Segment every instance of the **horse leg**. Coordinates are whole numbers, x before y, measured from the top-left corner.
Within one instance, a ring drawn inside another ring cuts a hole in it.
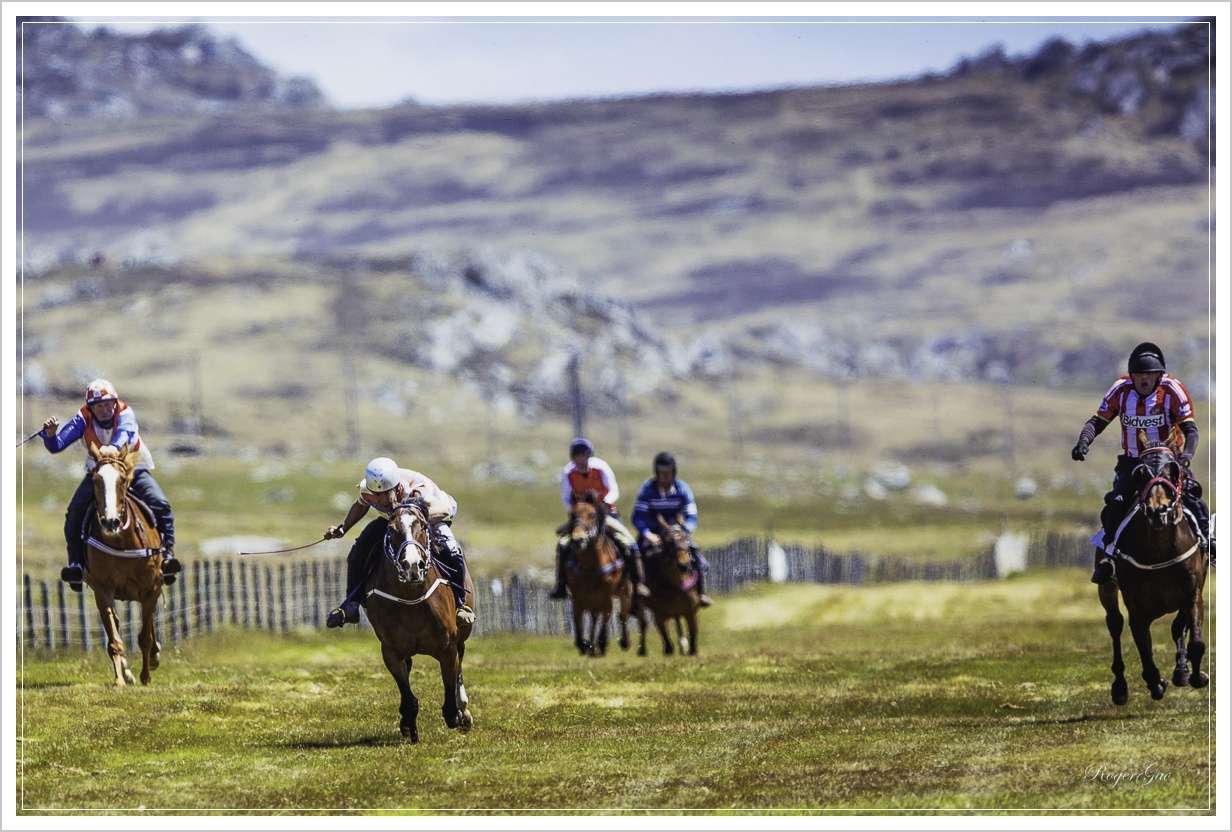
[[[138,643],[142,653],[143,662],[140,677],[141,685],[148,685],[151,680],[151,670],[156,667],[155,648],[156,644],[155,633],[155,602],[142,602],[142,627],[138,637]]]
[[[114,606],[114,594],[108,589],[96,589],[94,593],[96,604],[99,611],[107,638],[107,654],[112,664],[116,686],[122,686],[135,681],[128,669],[124,654],[124,646],[119,630],[119,621]]]
[[[1188,611],[1180,610],[1171,624],[1171,637],[1176,646],[1176,664],[1172,678],[1172,684],[1177,687],[1187,687],[1189,683],[1189,663],[1186,645],[1186,637],[1189,631]]]
[[[595,624],[596,634],[596,651],[592,654],[601,657],[606,655],[607,646],[609,638],[609,630],[611,613],[605,610],[597,615]]]
[[[676,616],[674,620],[677,642],[682,655],[690,651],[690,645],[684,633],[684,627],[680,616]]]
[[[1142,666],[1142,677],[1146,683],[1151,695],[1154,700],[1162,700],[1169,682],[1161,678],[1158,668],[1154,662],[1152,652],[1152,640],[1150,630],[1150,621],[1145,621],[1139,616],[1135,616],[1131,611],[1129,622],[1130,630],[1139,653]]]
[[[1189,680],[1190,686],[1195,689],[1205,688],[1209,681],[1208,675],[1200,669],[1206,650],[1206,646],[1203,639],[1204,607],[1204,601],[1200,588],[1195,593],[1189,617],[1189,629],[1190,633],[1187,654],[1192,667],[1192,674]]]
[[[463,680],[462,667],[465,651],[465,642],[460,642],[458,646],[458,654],[457,697],[460,716],[458,730],[463,733],[469,731],[473,724],[473,717],[468,707],[469,701]]]
[[[575,637],[575,645],[580,655],[586,655],[589,649],[589,645],[586,641],[584,635],[584,612],[575,604],[573,607],[573,614]]]
[[[461,669],[459,655],[455,646],[451,645],[437,658],[440,665],[444,695],[444,702],[442,706],[442,714],[448,728],[453,729],[459,727],[461,717],[458,698],[458,686]]]
[[[637,608],[637,621],[639,625],[640,635],[640,642],[637,654],[644,657],[648,655],[647,651],[646,642],[647,625],[646,618],[646,610],[639,606]]]
[[[666,622],[662,620],[660,616],[655,614],[655,624],[662,638],[664,645],[664,655],[672,655],[674,652],[674,648],[667,630]]]
[[[619,645],[623,651],[627,651],[630,646],[630,640],[628,632],[628,617],[631,613],[631,601],[626,596],[622,595],[620,602],[619,620],[620,632]]]
[[[1119,706],[1126,705],[1128,698],[1128,684],[1124,677],[1125,666],[1121,648],[1121,637],[1124,626],[1124,618],[1119,608],[1117,587],[1112,581],[1099,585],[1099,599],[1106,612],[1105,621],[1112,641],[1113,653],[1113,661],[1111,667],[1114,677],[1111,692],[1112,701]]]
[[[687,621],[689,636],[689,655],[697,656],[698,652],[698,621],[697,610],[693,609],[687,616]]]
[[[409,685],[410,658],[402,659],[398,653],[382,644],[382,657],[400,692],[400,704],[399,709],[401,717],[400,726],[401,735],[414,743],[418,743],[417,719],[419,704]]]

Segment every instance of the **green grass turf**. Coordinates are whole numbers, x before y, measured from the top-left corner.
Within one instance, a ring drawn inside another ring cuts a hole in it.
[[[699,657],[664,656],[657,636],[649,636],[650,657],[614,651],[602,659],[579,658],[568,639],[499,635],[472,640],[464,668],[476,725],[467,736],[448,731],[440,717],[441,681],[435,660],[417,658],[411,682],[421,702],[419,745],[399,738],[396,692],[371,631],[278,634],[226,631],[167,646],[151,687],[113,688],[103,654],[24,652],[20,674],[17,804],[20,814],[167,812],[337,813],[342,812],[863,813],[1214,812],[1213,615],[1208,615],[1210,689],[1173,689],[1155,703],[1140,682],[1138,660],[1125,634],[1131,701],[1120,709],[1110,702],[1110,645],[1094,590],[1079,571],[1039,571],[1001,582],[856,588],[814,585],[758,586],[720,600],[702,615]],[[1170,676],[1172,653],[1163,620],[1155,626],[1155,659]]]

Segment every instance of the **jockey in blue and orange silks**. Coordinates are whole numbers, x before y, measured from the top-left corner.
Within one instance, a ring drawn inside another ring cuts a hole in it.
[[[621,554],[625,578],[633,583],[635,592],[642,597],[649,596],[637,542],[621,521],[615,504],[620,495],[614,472],[607,463],[594,455],[594,446],[587,439],[579,437],[573,440],[569,450],[571,461],[562,471],[561,484],[561,499],[567,511],[571,511],[574,503],[584,498],[588,491],[594,491],[607,507],[605,528]],[[549,597],[558,600],[566,598],[565,565],[570,553],[569,536],[559,538],[556,550],[556,585]],[[558,533],[563,533],[566,528],[562,526]]]
[[[1106,496],[1101,521],[1105,550],[1097,549],[1095,570],[1091,580],[1095,583],[1103,583],[1113,578],[1114,570],[1106,555],[1114,542],[1118,529],[1136,500],[1133,473],[1142,449],[1138,444],[1138,429],[1143,430],[1148,442],[1164,441],[1176,426],[1184,434],[1184,446],[1179,460],[1187,471],[1200,441],[1191,398],[1183,385],[1167,372],[1162,350],[1154,343],[1144,342],[1132,350],[1128,363],[1128,375],[1120,377],[1108,391],[1095,414],[1084,426],[1071,454],[1074,461],[1084,461],[1091,443],[1115,418],[1120,420],[1122,453],[1117,459],[1112,489]],[[1214,562],[1214,545],[1209,539],[1209,511],[1202,497],[1201,485],[1192,477],[1187,475],[1181,495],[1181,501],[1194,517],[1201,547]]]
[[[382,516],[370,521],[357,538],[348,555],[346,598],[327,618],[327,627],[334,628],[359,621],[360,592],[366,580],[378,563],[389,518],[399,504],[414,496],[422,497],[432,510],[438,511],[427,518],[431,534],[441,545],[434,547],[446,571],[456,601],[457,619],[460,623],[474,623],[474,610],[464,602],[467,568],[465,556],[451,529],[458,507],[456,500],[425,475],[409,469],[400,468],[391,458],[381,457],[372,460],[365,469],[365,477],[357,484],[360,494],[340,525],[329,527],[323,536],[327,539],[340,538],[373,508]]]
[[[60,429],[57,417],[47,418],[41,431],[45,448],[52,453],[59,453],[79,440],[87,447],[96,446],[128,447],[139,452],[139,461],[128,490],[152,510],[163,547],[162,571],[165,583],[172,584],[182,567],[174,555],[175,535],[174,518],[168,499],[150,472],[155,467],[151,454],[140,438],[136,416],[132,408],[119,398],[113,385],[105,379],[96,379],[87,386],[85,402],[78,413]],[[77,488],[66,510],[64,531],[69,565],[61,570],[61,577],[74,591],[81,592],[85,558],[83,528],[88,510],[94,499],[93,473],[96,463],[87,452],[85,463],[86,475]]]

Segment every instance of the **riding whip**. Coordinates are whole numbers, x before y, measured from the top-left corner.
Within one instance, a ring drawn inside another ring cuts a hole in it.
[[[264,555],[277,554],[291,552],[311,547],[326,541],[328,538],[324,538],[305,545],[283,549],[255,552],[246,552],[240,551],[236,553],[240,556],[255,555]]]
[[[32,439],[43,434],[43,430],[41,427],[39,430],[31,434],[17,444],[16,447],[21,447]]]

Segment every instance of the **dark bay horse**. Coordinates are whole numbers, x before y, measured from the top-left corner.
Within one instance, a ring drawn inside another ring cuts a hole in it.
[[[1165,442],[1147,444],[1144,432],[1139,431],[1139,446],[1143,448],[1133,476],[1139,497],[1121,531],[1114,560],[1116,578],[1099,586],[1099,599],[1106,612],[1106,623],[1113,642],[1113,681],[1111,693],[1114,704],[1125,705],[1129,697],[1119,639],[1125,622],[1117,601],[1119,591],[1128,612],[1129,626],[1143,666],[1142,676],[1154,700],[1162,699],[1169,683],[1162,678],[1152,656],[1151,622],[1176,611],[1170,631],[1176,646],[1176,666],[1171,681],[1178,687],[1204,688],[1210,679],[1200,668],[1206,647],[1202,637],[1207,561],[1200,548],[1197,535],[1185,519],[1180,495],[1185,474],[1178,460],[1183,441],[1178,430]]]
[[[419,704],[410,687],[409,676],[413,655],[429,655],[439,662],[444,690],[443,716],[448,727],[467,732],[473,724],[462,673],[465,643],[471,634],[474,624],[458,624],[456,602],[447,578],[432,555],[429,540],[428,509],[420,498],[413,498],[393,509],[383,543],[384,555],[365,586],[367,616],[382,646],[382,657],[400,692],[400,733],[413,743],[418,742],[417,719]],[[474,590],[468,574],[465,587],[467,604],[474,605]]]
[[[92,589],[107,637],[107,652],[113,666],[116,685],[134,684],[135,680],[128,666],[115,607],[115,600],[140,602],[142,626],[138,638],[143,661],[140,679],[144,686],[151,682],[151,671],[158,668],[160,648],[155,634],[155,612],[163,588],[161,538],[152,519],[127,491],[140,458],[137,450],[128,447],[98,446],[91,443],[87,451],[96,464],[93,474],[96,510],[88,516],[85,528],[87,561],[83,570],[83,580]]]
[[[698,575],[691,558],[692,541],[683,525],[684,517],[678,515],[675,523],[669,523],[659,514],[662,543],[657,551],[651,550],[644,559],[647,583],[651,595],[642,601],[653,615],[655,624],[663,639],[665,655],[670,655],[675,651],[667,630],[667,622],[674,620],[681,651],[696,656],[698,651],[698,611],[700,607],[700,596],[697,590]],[[645,655],[645,638],[643,630],[642,645],[639,654]],[[688,635],[686,640],[681,620],[687,624]]]
[[[576,647],[581,655],[602,656],[606,654],[609,624],[616,598],[620,602],[621,646],[625,650],[629,645],[625,619],[632,610],[632,588],[623,578],[623,565],[614,544],[605,531],[606,505],[591,490],[583,500],[575,502],[571,509],[567,529],[572,558],[566,569],[566,586],[571,600]],[[589,636],[583,626],[588,622]]]

